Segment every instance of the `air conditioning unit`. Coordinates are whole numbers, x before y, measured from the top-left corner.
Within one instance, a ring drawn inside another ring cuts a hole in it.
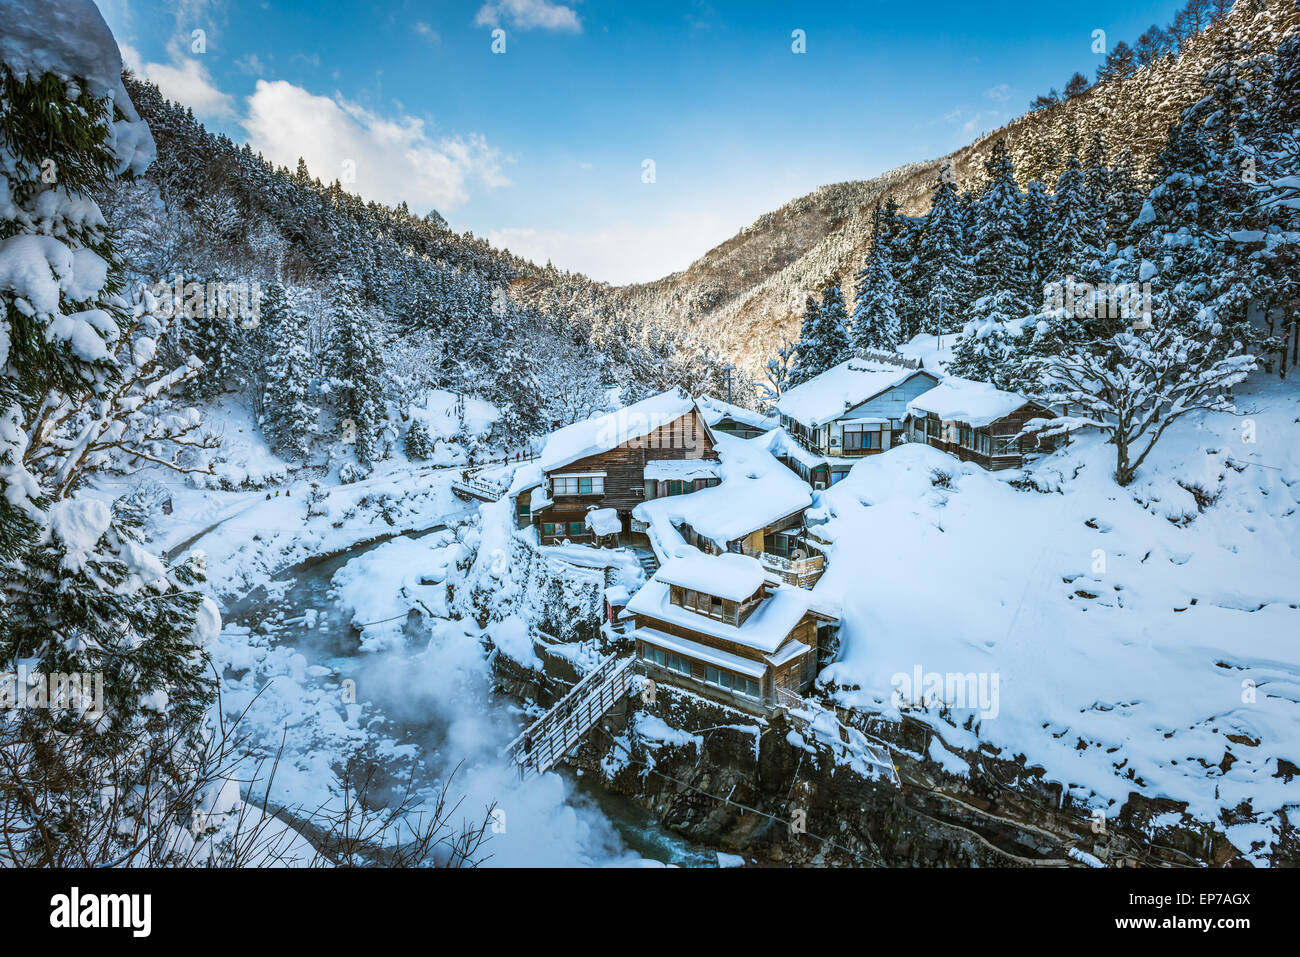
[[[827,487],[825,482],[814,482],[813,485],[814,490],[823,490]]]

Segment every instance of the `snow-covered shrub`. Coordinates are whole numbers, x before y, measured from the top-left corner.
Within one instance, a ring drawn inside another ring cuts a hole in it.
[[[348,484],[356,482],[364,479],[370,475],[372,470],[370,466],[358,463],[348,462],[341,467],[339,473],[339,479],[341,483]]]
[[[422,419],[413,420],[406,433],[404,441],[404,451],[408,458],[415,460],[426,460],[433,456],[434,448],[434,441]]]

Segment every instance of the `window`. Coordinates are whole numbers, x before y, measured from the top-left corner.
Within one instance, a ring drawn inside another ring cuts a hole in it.
[[[518,498],[517,501],[517,514],[521,517],[526,517],[530,515],[530,504],[522,498]]]
[[[571,537],[583,535],[585,532],[585,522],[568,522],[568,533]]]
[[[604,494],[604,476],[554,476],[552,480],[552,495],[595,495]]]
[[[845,452],[868,450],[881,448],[879,429],[870,429],[860,424],[847,425],[843,426],[843,448]]]
[[[979,453],[987,455],[990,454],[990,438],[988,434],[984,433],[976,433],[976,449]]]
[[[542,528],[542,532],[544,536],[551,537],[555,535],[555,525],[552,523],[543,523]]]
[[[937,418],[927,418],[925,424],[927,437],[940,438],[941,424]]]
[[[682,480],[670,480],[666,482],[667,489],[666,494],[669,496],[684,494],[688,491],[687,482]]]

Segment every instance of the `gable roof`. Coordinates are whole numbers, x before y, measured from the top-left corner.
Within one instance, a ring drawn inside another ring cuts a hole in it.
[[[705,395],[700,397],[697,401],[698,406],[709,425],[714,426],[725,418],[766,431],[779,424],[773,417]]]
[[[615,411],[598,415],[588,420],[567,426],[550,434],[539,460],[541,471],[548,473],[578,460],[607,451],[627,442],[643,437],[697,409],[695,401],[680,388],[661,393]],[[710,440],[714,438],[702,413],[701,424]]]
[[[964,422],[975,428],[983,428],[1029,404],[1031,400],[1022,395],[997,389],[991,384],[948,375],[941,384],[917,397],[908,404],[908,413],[932,413],[942,420]]]
[[[781,413],[807,426],[817,427],[842,415],[849,410],[918,375],[925,375],[938,382],[938,376],[924,369],[911,368],[879,359],[851,358],[783,394],[776,404]]]
[[[767,449],[768,435],[747,440],[719,432],[715,446],[722,460],[715,466],[722,481],[719,485],[685,494],[657,498],[638,503],[633,510],[633,517],[652,524],[666,522],[674,525],[689,524],[693,530],[723,549],[731,542],[811,505],[812,497],[808,484],[779,462]],[[646,474],[652,474],[648,464]]]
[[[639,615],[671,624],[692,632],[734,642],[767,654],[777,651],[792,631],[808,612],[813,599],[810,591],[787,585],[776,586],[743,623],[735,625],[694,612],[672,603],[668,584],[660,580],[660,573],[654,577],[629,600],[624,612],[624,616]]]
[[[755,558],[739,554],[725,553],[714,556],[698,553],[671,558],[659,568],[655,577],[662,582],[687,588],[720,598],[738,602],[743,601],[755,593],[765,581],[765,575],[761,565]]]

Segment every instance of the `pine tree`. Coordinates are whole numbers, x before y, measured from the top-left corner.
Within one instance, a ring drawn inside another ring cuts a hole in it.
[[[1040,180],[1031,180],[1028,185],[1025,196],[1024,211],[1025,224],[1023,234],[1026,250],[1026,287],[1030,305],[1041,301],[1042,291],[1052,270],[1050,251],[1050,242],[1053,217],[1051,197],[1045,185]]]
[[[300,335],[294,334],[289,343],[274,356],[266,391],[269,396],[263,429],[272,447],[282,454],[305,460],[310,450],[311,440],[319,431],[319,410],[311,400],[311,362]]]
[[[123,405],[138,412],[149,397],[136,392],[131,377],[153,360],[147,343],[131,332],[141,317],[128,309],[119,250],[93,197],[120,176],[144,172],[153,144],[120,83],[120,61],[88,64],[84,52],[117,48],[93,6],[53,0],[24,12],[45,39],[50,72],[17,74],[0,62],[0,160],[6,201],[0,204],[0,259],[26,258],[25,270],[2,270],[10,277],[0,290],[0,673],[13,673],[19,663],[39,676],[82,674],[93,683],[39,707],[7,710],[0,719],[0,819],[5,822],[5,859],[19,866],[94,866],[135,863],[151,848],[154,863],[171,862],[165,847],[190,820],[204,734],[200,723],[214,697],[201,644],[215,636],[221,617],[200,591],[201,566],[194,561],[170,567],[149,552],[140,536],[140,515],[129,506],[75,495],[67,470],[93,465],[66,444],[67,431],[44,427],[45,399],[53,397],[72,418],[102,416],[130,442],[146,436],[140,452],[150,450],[143,421],[132,422]],[[126,376],[113,346],[124,340],[137,350]],[[149,384],[162,393],[176,380],[165,377]],[[76,49],[68,37],[67,24],[77,24]],[[57,469],[30,464],[61,460]],[[84,68],[93,75],[65,79]],[[77,262],[75,282],[66,264]]]
[[[1132,150],[1126,146],[1120,149],[1108,175],[1108,190],[1104,199],[1105,207],[1106,241],[1122,246],[1131,241],[1130,230],[1140,211],[1147,192],[1137,174]]]
[[[811,297],[807,297],[804,321],[797,347],[798,359],[792,379],[794,385],[806,382],[848,358],[851,350],[846,325],[847,315],[844,301],[838,286],[832,285],[823,290],[820,305]]]
[[[340,276],[331,289],[331,319],[330,338],[326,348],[325,365],[334,407],[340,421],[342,441],[354,443],[358,462],[370,466],[378,457],[384,412],[382,404],[384,367],[382,356],[372,331],[372,319],[361,307],[355,280]]]
[[[859,355],[868,350],[895,351],[900,343],[900,320],[898,312],[900,289],[893,271],[894,248],[897,241],[897,205],[892,202],[885,206],[877,206],[873,214],[872,246],[866,266],[858,273],[852,325],[852,347]]]
[[[920,271],[925,288],[924,307],[927,313],[926,326],[922,331],[941,336],[955,332],[964,320],[963,309],[969,297],[969,265],[962,225],[963,214],[954,176],[948,167],[938,177],[930,211],[925,218],[921,247],[918,254]]]
[[[434,451],[434,442],[423,420],[416,418],[411,423],[404,438],[404,452],[409,459],[422,461],[431,457]]]
[[[1078,155],[1072,153],[1067,160],[1066,167],[1057,182],[1053,206],[1053,219],[1049,243],[1049,258],[1060,282],[1071,276],[1078,282],[1093,282],[1099,279],[1102,231],[1099,211],[1094,205]]]
[[[972,318],[954,349],[952,373],[1006,387],[1010,382],[1020,324],[1029,309],[1030,290],[1024,285],[1028,274],[1028,248],[1023,238],[1026,228],[1022,200],[1009,154],[1004,143],[999,141],[987,163],[988,185],[981,199],[973,246],[973,257],[978,296],[971,309]]]

